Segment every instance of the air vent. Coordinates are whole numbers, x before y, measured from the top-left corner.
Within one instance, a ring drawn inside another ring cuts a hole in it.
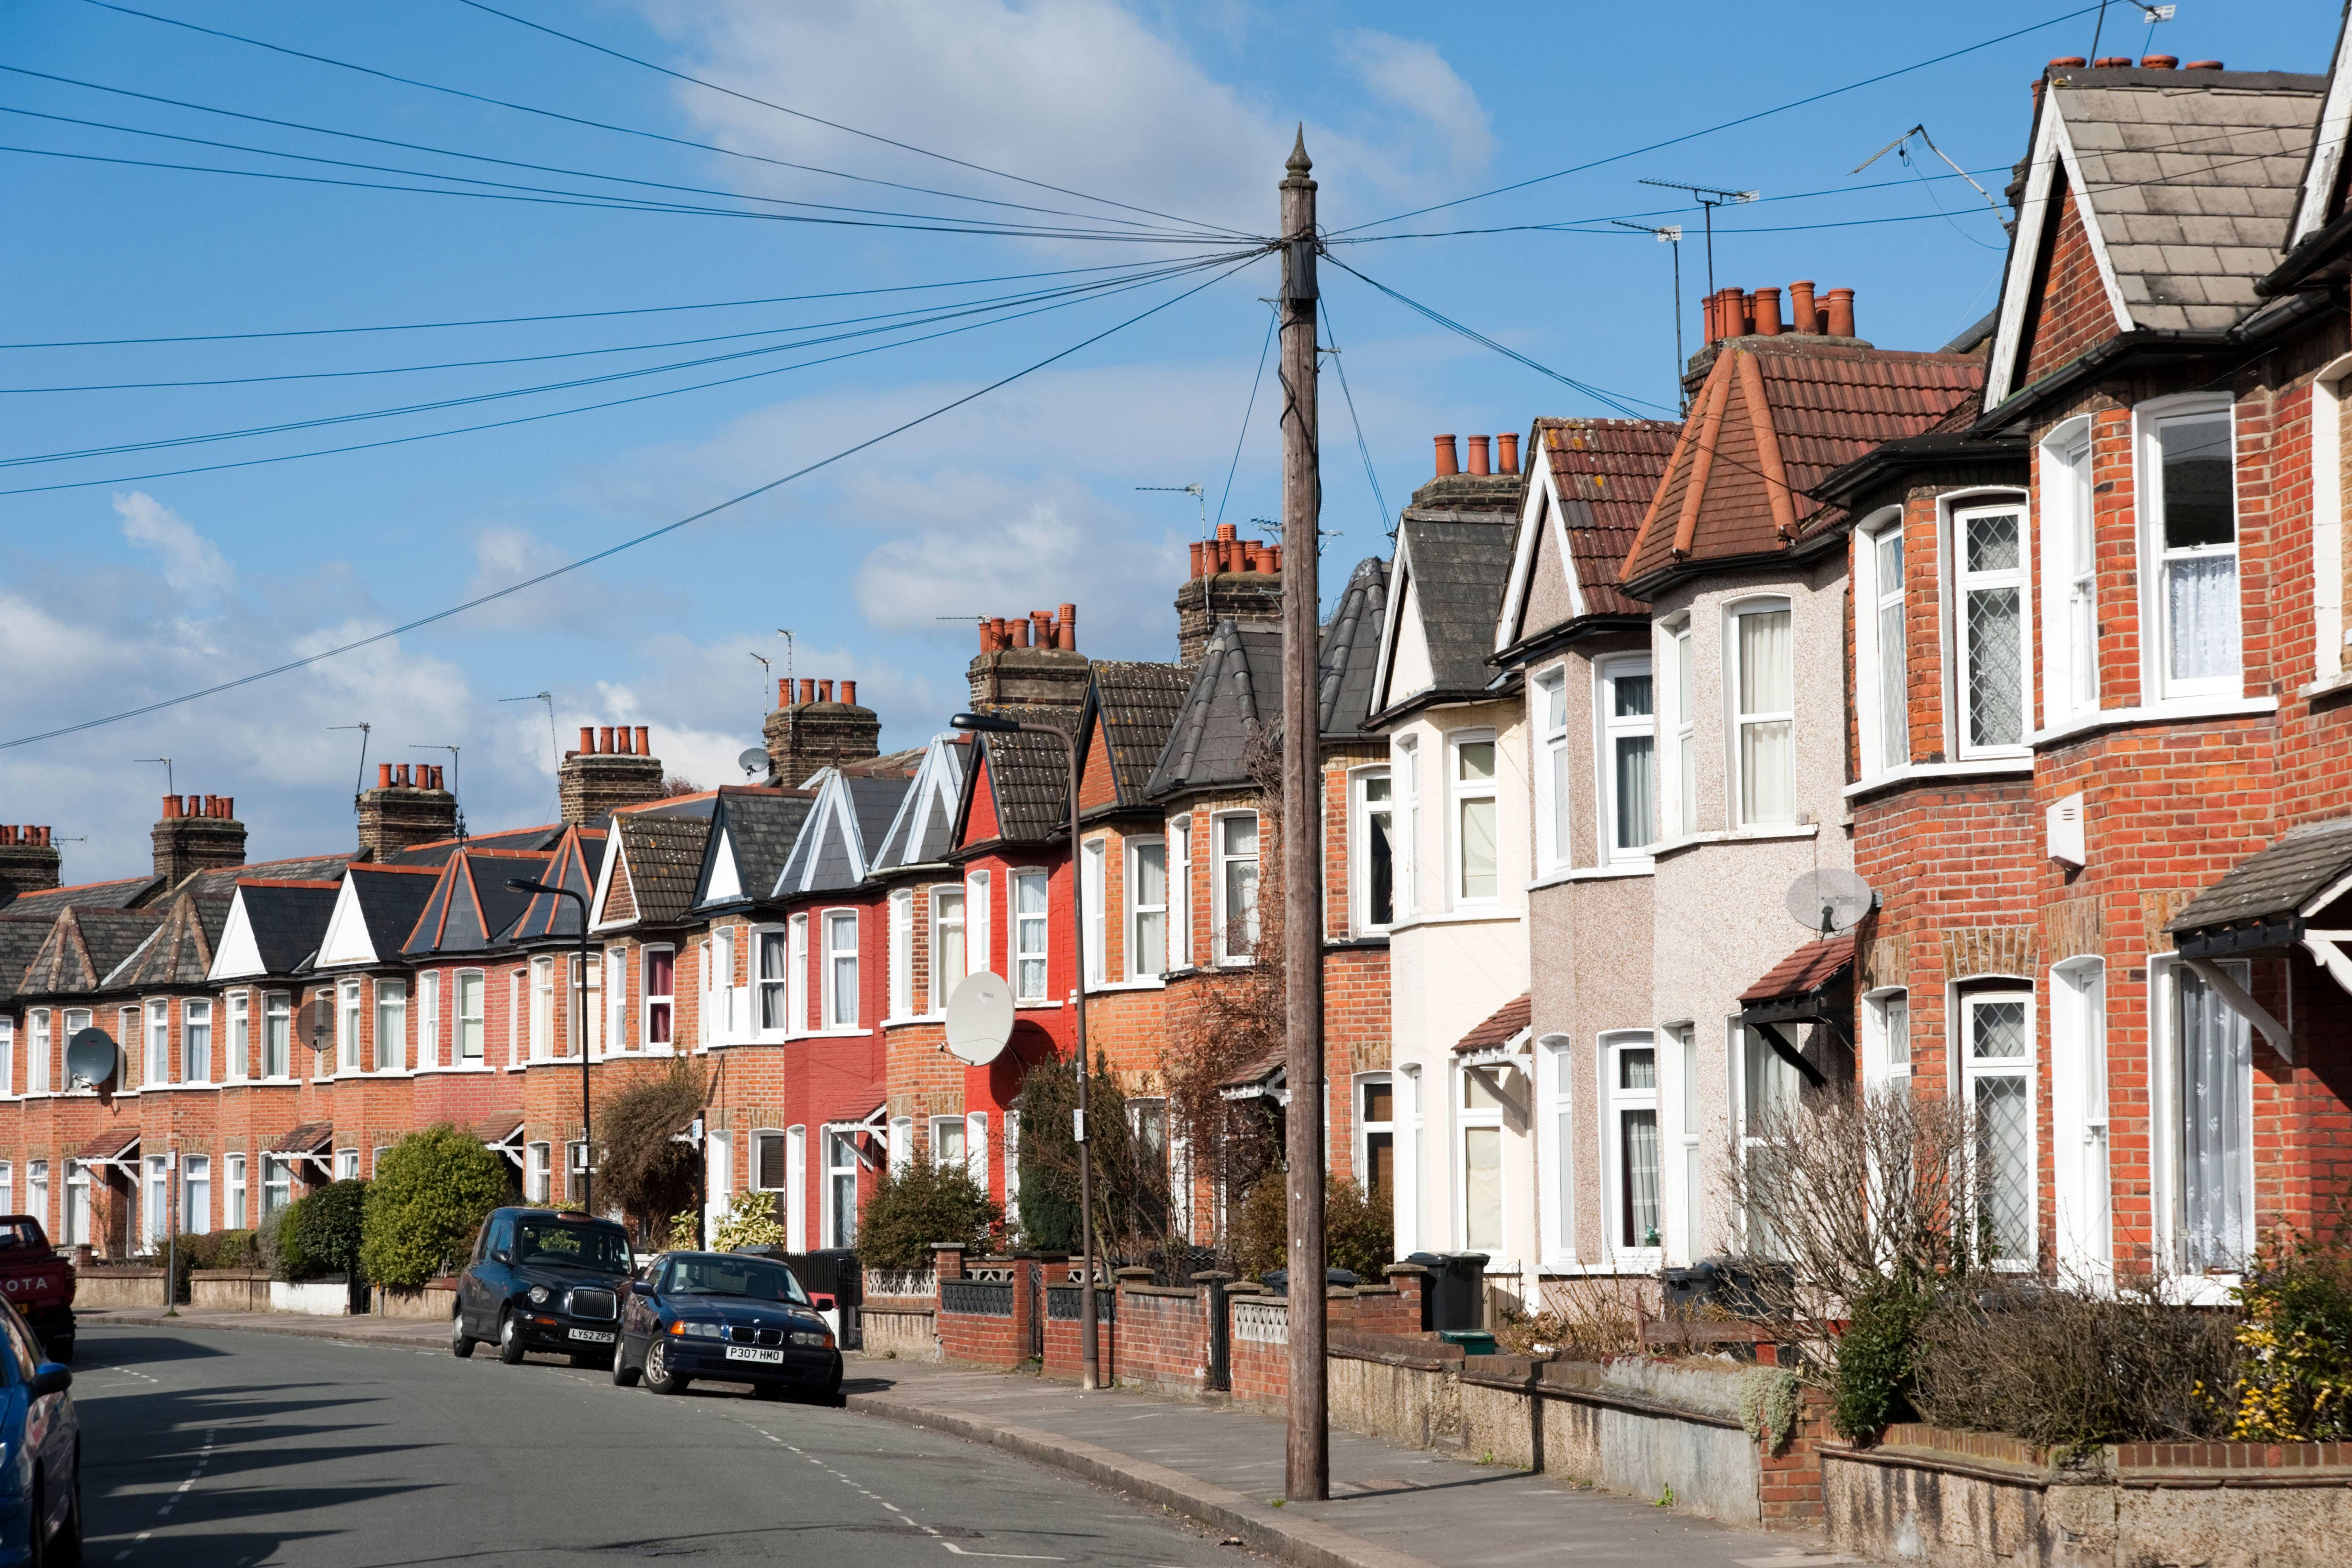
[[[2048,807],[2046,816],[2047,856],[2052,859],[2071,867],[2079,868],[2086,864],[2084,812],[2084,796],[2079,792],[2055,802]]]

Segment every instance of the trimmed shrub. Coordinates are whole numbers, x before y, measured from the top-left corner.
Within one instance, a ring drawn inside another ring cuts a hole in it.
[[[1840,1433],[1853,1441],[1872,1442],[1892,1423],[1906,1419],[1913,1414],[1908,1394],[1918,1349],[1919,1328],[1932,1308],[1932,1300],[1911,1280],[1895,1277],[1865,1289],[1851,1304],[1848,1324],[1837,1343],[1833,1382],[1833,1420]]]
[[[919,1157],[896,1173],[885,1172],[877,1181],[861,1214],[856,1247],[863,1266],[901,1269],[925,1269],[932,1267],[932,1244],[961,1240],[971,1252],[984,1251],[991,1228],[1002,1221],[1002,1211],[961,1165],[940,1166]]]
[[[300,1250],[320,1276],[351,1275],[360,1264],[369,1182],[355,1178],[332,1182],[304,1199],[299,1216],[295,1223]]]
[[[357,1259],[367,1278],[379,1284],[413,1288],[448,1272],[465,1258],[484,1218],[507,1200],[507,1174],[503,1161],[475,1138],[446,1123],[411,1133],[380,1157],[375,1180],[370,1184]]]
[[[1367,1283],[1381,1283],[1385,1267],[1394,1259],[1391,1212],[1347,1177],[1328,1177],[1325,1195],[1326,1267],[1347,1269]],[[1236,1272],[1245,1278],[1288,1267],[1286,1174],[1278,1167],[1265,1173],[1248,1192],[1230,1220],[1229,1236]]]
[[[2331,1248],[2282,1231],[2235,1293],[2244,1314],[2236,1341],[2248,1354],[2234,1388],[2232,1436],[2235,1440],[2268,1443],[2341,1440],[2352,1436],[2352,1260],[2340,1247]]]
[[[758,1247],[783,1247],[789,1243],[785,1227],[776,1220],[773,1211],[774,1194],[763,1191],[747,1190],[735,1194],[724,1217],[717,1225],[712,1240],[713,1250],[729,1251]]]
[[[297,1199],[285,1207],[265,1216],[256,1234],[259,1265],[268,1270],[274,1279],[288,1281],[302,1280],[318,1277],[323,1270],[316,1267],[301,1245],[299,1213],[308,1199]]]
[[[596,1184],[598,1199],[639,1218],[641,1230],[651,1231],[659,1219],[693,1202],[697,1189],[698,1154],[694,1147],[673,1141],[673,1136],[686,1128],[704,1104],[707,1088],[701,1067],[688,1057],[674,1058],[667,1073],[640,1079],[606,1098],[596,1110],[595,1125],[598,1145]]]

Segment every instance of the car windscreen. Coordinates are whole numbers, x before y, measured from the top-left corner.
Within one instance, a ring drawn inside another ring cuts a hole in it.
[[[39,1226],[29,1218],[0,1222],[0,1252],[22,1250],[48,1251],[50,1247]]]
[[[517,1265],[564,1264],[608,1273],[625,1274],[631,1269],[630,1251],[624,1235],[611,1228],[524,1217],[517,1222],[514,1255]]]
[[[748,1258],[691,1258],[673,1261],[662,1289],[668,1294],[723,1296],[806,1306],[809,1299],[789,1267]]]

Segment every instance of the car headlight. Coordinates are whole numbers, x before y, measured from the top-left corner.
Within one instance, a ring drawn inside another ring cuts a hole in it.
[[[725,1339],[726,1331],[723,1325],[714,1322],[694,1321],[681,1321],[673,1323],[670,1330],[671,1335],[677,1336],[715,1339]]]
[[[791,1342],[795,1345],[814,1347],[829,1348],[833,1342],[833,1335],[828,1331],[793,1331],[790,1336]]]
[[[528,1292],[528,1298],[535,1305],[544,1305],[551,1300],[551,1293],[547,1287],[541,1285],[533,1285]]]

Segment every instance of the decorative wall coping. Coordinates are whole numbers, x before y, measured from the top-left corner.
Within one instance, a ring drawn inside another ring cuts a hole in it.
[[[2078,1458],[2009,1435],[1945,1429],[1921,1424],[1890,1426],[1880,1443],[1868,1448],[1828,1442],[1822,1451],[1832,1458],[1886,1468],[1933,1469],[2039,1490],[2053,1486],[2115,1485],[2136,1489],[2248,1488],[2340,1487],[2352,1483],[2352,1443],[2258,1444],[2208,1442],[2140,1443],[2099,1446]]]
[[[1164,1287],[1144,1283],[1122,1280],[1118,1289],[1121,1295],[1169,1298],[1189,1300],[1199,1300],[1203,1293],[1201,1287]],[[1144,1270],[1145,1276],[1149,1276],[1150,1270]]]

